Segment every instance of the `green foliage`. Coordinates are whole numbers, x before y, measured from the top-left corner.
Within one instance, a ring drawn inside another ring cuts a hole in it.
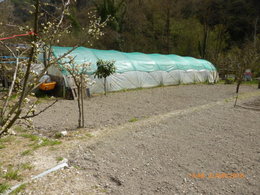
[[[35,135],[31,134],[21,134],[21,137],[27,138],[31,140],[32,141],[38,141],[39,139],[39,137]]]
[[[0,139],[0,143],[4,143],[11,142],[15,140],[15,137],[13,136],[7,136],[5,137],[4,137]]]
[[[94,77],[102,78],[106,78],[114,73],[115,73],[116,69],[114,63],[115,65],[115,61],[107,61],[99,59],[97,62],[97,69],[95,73],[94,72]]]
[[[138,120],[139,119],[135,117],[131,119],[127,122],[137,122]]]
[[[21,175],[19,174],[19,170],[17,169],[12,168],[14,167],[8,167],[8,170],[7,171],[2,177],[8,180],[16,180],[20,181],[21,179]]]
[[[225,84],[233,84],[235,82],[235,78],[229,77],[225,79]]]
[[[102,2],[98,3],[96,3],[96,8],[98,13],[101,18],[102,22],[103,21],[107,20],[107,18],[112,17],[112,20],[109,21],[109,26],[118,32],[122,30],[122,25],[125,13],[126,5],[126,4],[125,0],[115,1],[117,0],[103,0]]]
[[[56,133],[55,133],[54,137],[55,139],[59,139],[63,136],[62,133],[58,132]]]
[[[94,136],[90,133],[86,133],[86,135],[85,133],[86,137],[89,137],[90,138]]]
[[[4,145],[0,143],[0,149],[2,149],[6,147]]]
[[[21,165],[21,169],[24,170],[31,170],[34,166],[29,163],[24,163],[22,164]]]
[[[30,155],[32,154],[32,150],[29,149],[24,151],[20,154],[23,156]]]
[[[32,145],[34,150],[40,148],[40,147],[51,146],[58,145],[62,143],[61,141],[57,140],[53,140],[46,138],[42,138],[44,139],[39,140],[39,142]]]
[[[115,61],[107,61],[99,59],[97,62],[97,69],[94,74],[94,78],[98,77],[99,78],[104,78],[104,89],[105,95],[107,94],[106,79],[106,78],[114,73],[115,73],[116,69],[114,63],[115,65]]]
[[[62,157],[57,157],[56,160],[58,162],[62,161],[64,158]]]
[[[10,185],[9,185],[6,183],[1,183],[0,186],[0,194],[5,192],[5,191],[9,189]]]

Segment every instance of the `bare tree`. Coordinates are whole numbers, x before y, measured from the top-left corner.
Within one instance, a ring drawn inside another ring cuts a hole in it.
[[[235,68],[236,72],[236,79],[237,83],[236,88],[236,93],[237,95],[235,100],[234,107],[235,107],[237,103],[240,86],[243,81],[244,77],[245,70],[248,69],[253,69],[256,64],[255,63],[259,57],[259,54],[254,46],[255,45],[251,43],[247,43],[242,49],[236,48],[233,53],[233,60],[232,62]]]

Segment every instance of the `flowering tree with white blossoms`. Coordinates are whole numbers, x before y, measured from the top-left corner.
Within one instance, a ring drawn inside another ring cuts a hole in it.
[[[35,103],[38,100],[32,100],[33,91],[41,84],[39,80],[47,71],[50,66],[54,66],[76,48],[77,46],[74,47],[66,53],[57,58],[52,58],[52,51],[51,47],[59,42],[59,41],[64,35],[70,33],[71,25],[67,24],[66,20],[66,16],[69,15],[69,9],[74,0],[61,0],[61,5],[59,6],[54,4],[46,3],[46,1],[34,0],[31,13],[34,18],[34,23],[33,27],[28,26],[24,27],[19,27],[21,31],[26,32],[30,38],[30,42],[26,44],[30,46],[25,52],[29,58],[16,63],[13,74],[11,88],[10,86],[8,92],[2,92],[0,98],[0,122],[0,137],[8,133],[8,130],[20,119],[28,119],[37,115],[46,110],[49,106],[36,114]],[[87,29],[85,29],[87,36],[86,40],[83,40],[78,44],[87,43],[91,44],[91,40],[96,39],[103,35],[101,30],[106,24],[106,22],[101,22],[101,20],[91,15],[91,22]],[[39,54],[45,49],[47,62],[43,70],[37,74],[33,71],[33,66],[37,61]],[[53,6],[56,10],[55,14],[46,12],[45,6]],[[13,54],[15,54],[14,49],[10,48],[4,41],[0,41],[1,44]],[[14,83],[20,83],[20,87],[18,90],[14,90]],[[42,22],[47,15],[48,22]],[[10,98],[11,96],[16,98]]]
[[[59,68],[64,71],[64,70],[67,71],[72,78],[76,87],[77,93],[78,115],[79,113],[78,122],[78,128],[82,128],[85,126],[84,121],[84,97],[86,92],[86,88],[87,88],[95,83],[95,82],[90,79],[88,75],[88,74],[90,63],[86,62],[87,63],[77,64],[76,64],[75,60],[76,59],[71,56],[68,56],[69,60],[70,61],[65,63]]]

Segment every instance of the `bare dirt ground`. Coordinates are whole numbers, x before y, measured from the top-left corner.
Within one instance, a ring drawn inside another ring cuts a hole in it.
[[[102,95],[96,96],[85,101],[85,120],[86,126],[89,130],[93,129],[119,125],[135,119],[141,119],[175,110],[188,108],[197,105],[202,105],[212,101],[215,101],[233,96],[235,89],[234,85],[181,85],[183,86],[160,87],[161,88],[146,89],[115,93],[111,93],[106,97]],[[34,119],[35,128],[41,130],[43,134],[51,132],[67,130],[74,130],[77,126],[77,119],[78,115],[77,110],[77,105],[76,101],[66,100],[60,100],[58,103]],[[257,88],[255,86],[242,86],[241,92],[247,92]],[[40,104],[39,110],[47,105],[48,104]]]
[[[234,85],[189,85],[183,86],[159,88],[109,94],[108,97],[98,96],[86,101],[87,123],[91,128],[70,131],[68,136],[61,139],[63,143],[53,149],[41,148],[25,159],[34,161],[34,173],[38,173],[57,164],[57,157],[65,157],[69,159],[71,167],[51,174],[28,184],[20,194],[33,194],[37,195],[44,194],[58,195],[63,194],[132,194],[260,194],[259,188],[260,182],[259,176],[260,168],[260,111],[259,113],[260,91],[254,86],[242,86],[241,90],[243,94],[237,103],[242,107],[233,108]],[[39,118],[35,119],[34,123],[40,133],[50,135],[55,131],[72,130],[77,126],[76,105],[74,101],[61,101],[41,116],[45,119]],[[18,156],[12,160],[20,160]]]

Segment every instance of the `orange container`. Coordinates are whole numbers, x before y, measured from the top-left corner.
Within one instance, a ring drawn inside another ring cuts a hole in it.
[[[42,83],[39,87],[41,90],[46,91],[53,90],[55,88],[56,84],[56,82],[51,82],[49,83]]]

